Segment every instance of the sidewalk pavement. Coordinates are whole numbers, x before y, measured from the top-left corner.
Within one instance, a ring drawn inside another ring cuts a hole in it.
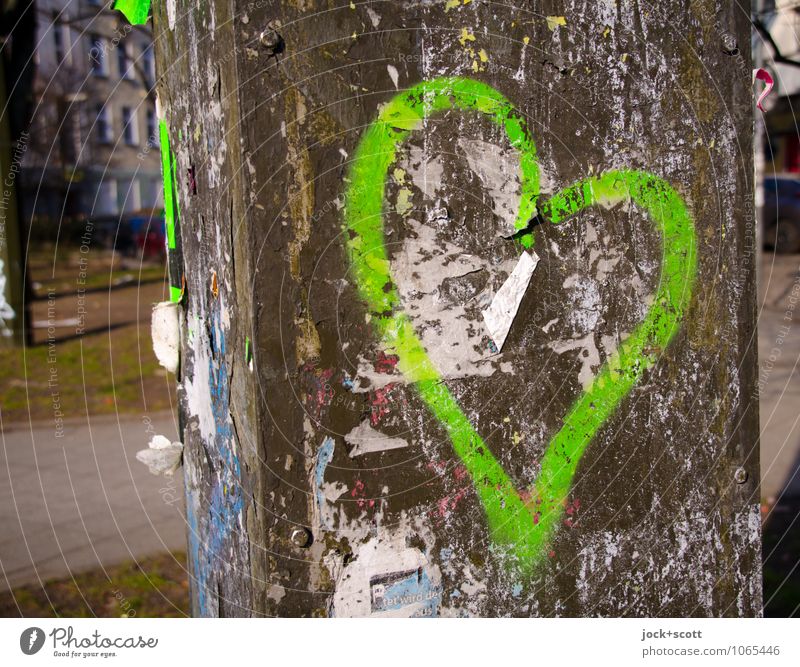
[[[136,452],[146,447],[152,434],[162,434],[173,440],[177,439],[177,421],[171,413],[156,413],[148,417],[123,415],[64,422],[63,437],[56,437],[55,424],[13,425],[4,427],[0,439],[0,591],[26,584],[38,584],[50,579],[171,550],[186,550],[186,533],[182,476],[180,471],[173,477],[155,477],[135,457]]]
[[[800,255],[774,255],[766,252],[763,257],[760,289],[761,295],[759,311],[759,359],[761,484],[761,499],[800,498]]]

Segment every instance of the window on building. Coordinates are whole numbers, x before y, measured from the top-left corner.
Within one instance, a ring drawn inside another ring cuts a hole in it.
[[[64,59],[64,35],[58,11],[53,11],[52,34],[53,32],[54,51],[57,63],[60,64]]]
[[[76,164],[81,153],[81,114],[78,108],[70,106],[65,109],[65,113],[59,134],[62,160],[65,165],[70,164]]]
[[[152,191],[155,192],[153,201],[152,208],[163,208],[164,204],[163,199],[163,182],[155,179],[151,181]]]
[[[117,48],[117,54],[119,74],[120,78],[131,80],[135,78],[134,74],[135,74],[127,48],[124,44],[119,44]]]
[[[121,212],[126,213],[141,210],[141,196],[139,180],[135,179],[118,181],[117,187],[118,191],[117,195],[119,208]]]
[[[142,47],[142,52],[141,63],[143,72],[147,86],[150,87],[155,78],[155,72],[153,55],[152,46],[148,44]]]
[[[105,177],[98,185],[92,210],[92,214],[97,215],[114,215],[119,214],[117,181],[109,178]]]
[[[89,60],[91,72],[96,76],[108,76],[108,67],[106,49],[106,40],[98,34],[90,34],[89,38],[90,42]]]
[[[138,145],[138,134],[136,124],[136,115],[134,110],[129,107],[122,107],[121,111],[123,140],[127,145],[132,146]]]
[[[784,171],[793,173],[800,171],[800,139],[794,134],[785,135],[784,142]]]
[[[146,121],[147,143],[150,146],[158,146],[158,134],[155,113],[154,109],[146,109]]]
[[[110,143],[112,134],[111,127],[111,117],[110,108],[105,105],[98,105],[97,107],[96,128],[98,141],[102,143]]]

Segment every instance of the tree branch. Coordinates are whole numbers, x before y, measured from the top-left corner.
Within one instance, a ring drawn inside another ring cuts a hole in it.
[[[762,21],[754,18],[753,21],[753,25],[762,37],[769,45],[773,52],[772,60],[776,63],[800,68],[800,61],[794,60],[783,55],[769,31]]]

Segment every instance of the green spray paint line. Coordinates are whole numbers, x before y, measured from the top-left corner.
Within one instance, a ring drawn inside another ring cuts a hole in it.
[[[514,228],[524,230],[537,211],[539,175],[534,142],[529,138],[524,120],[507,99],[491,87],[467,78],[445,78],[421,83],[395,96],[367,129],[354,154],[345,195],[345,225],[349,235],[347,249],[355,281],[386,351],[399,357],[398,368],[416,388],[429,409],[446,430],[456,452],[470,475],[485,512],[493,542],[515,567],[528,574],[544,556],[563,516],[564,508],[578,464],[589,443],[676,333],[690,298],[696,269],[696,246],[693,222],[680,196],[665,181],[644,172],[629,170],[614,171],[577,183],[555,195],[541,205],[541,217],[555,225],[592,206],[630,202],[644,210],[652,220],[663,241],[661,276],[655,299],[644,320],[620,346],[565,416],[563,426],[547,446],[538,476],[523,497],[461,409],[428,356],[403,308],[392,278],[384,240],[383,218],[386,177],[400,146],[430,115],[449,109],[478,110],[504,129],[512,145],[519,151],[523,190]],[[534,237],[530,233],[521,238],[523,246],[532,247]]]
[[[642,321],[609,359],[567,413],[562,427],[549,444],[542,459],[540,472],[531,490],[531,497],[542,502],[537,525],[540,532],[537,541],[538,553],[552,537],[563,516],[564,505],[581,458],[591,441],[648,369],[655,365],[660,355],[678,331],[691,297],[697,268],[695,225],[682,199],[665,181],[651,174],[633,170],[617,170],[581,181],[554,195],[542,205],[542,217],[555,225],[596,204],[605,207],[627,202],[633,203],[648,215],[662,239],[661,273],[653,303]]]
[[[131,25],[142,25],[146,23],[149,15],[150,7],[150,0],[117,0],[114,4],[114,8],[122,13]]]
[[[383,203],[385,187],[385,175],[396,156],[396,151],[414,129],[418,129],[425,118],[448,109],[479,110],[505,129],[512,145],[519,150],[523,187],[521,203],[515,222],[516,229],[524,229],[535,212],[535,198],[538,193],[539,176],[534,144],[529,138],[523,118],[502,95],[487,85],[466,78],[444,78],[423,82],[397,95],[384,107],[377,120],[369,126],[359,144],[350,171],[350,183],[346,193],[347,217],[346,224],[354,235],[348,243],[355,277],[362,297],[374,312],[381,313],[399,306],[399,298],[394,288],[384,290],[384,286],[391,283],[389,268],[383,237]]]
[[[170,281],[170,300],[175,303],[180,302],[182,295],[182,280],[181,261],[179,243],[179,211],[175,178],[175,158],[170,146],[168,129],[165,120],[159,119],[159,131],[163,187],[164,212],[167,242],[167,250]]]

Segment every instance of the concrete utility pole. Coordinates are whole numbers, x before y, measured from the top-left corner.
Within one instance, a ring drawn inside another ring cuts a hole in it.
[[[337,2],[234,0],[193,5],[157,1],[153,6],[160,106],[174,156],[171,177],[177,197],[184,276],[180,385],[194,614],[203,615],[559,615],[752,616],[761,611],[750,4],[707,0],[660,2]]]

